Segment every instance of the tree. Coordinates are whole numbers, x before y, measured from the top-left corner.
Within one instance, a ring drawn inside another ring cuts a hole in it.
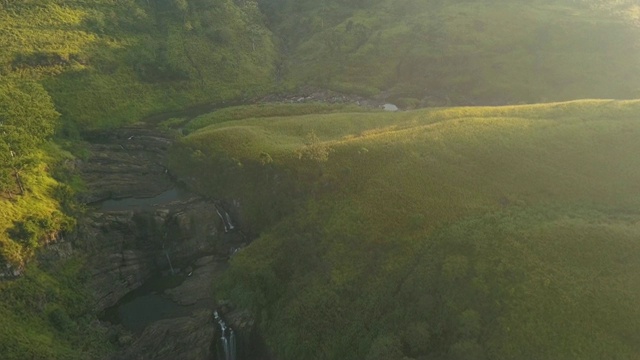
[[[366,357],[367,360],[410,360],[403,353],[401,347],[401,342],[397,337],[393,336],[381,335],[376,338],[373,342]]]

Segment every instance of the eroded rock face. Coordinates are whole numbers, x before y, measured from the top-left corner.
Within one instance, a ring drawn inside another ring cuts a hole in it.
[[[76,242],[88,251],[91,276],[91,283],[95,296],[97,309],[103,309],[116,303],[122,296],[138,287],[153,274],[170,268],[170,263],[175,269],[196,258],[216,252],[220,242],[219,231],[223,226],[218,216],[213,202],[184,191],[169,192],[169,196],[158,196],[176,187],[165,167],[166,153],[172,142],[171,137],[158,131],[142,128],[123,128],[117,130],[92,134],[90,147],[91,154],[87,160],[77,165],[87,184],[86,202],[92,203],[86,217],[80,221]],[[102,200],[132,198],[117,206],[103,206]]]
[[[221,274],[227,266],[224,262],[217,261],[214,256],[207,256],[197,260],[194,265],[195,269],[189,272],[192,274],[179,286],[165,291],[165,294],[169,296],[173,301],[181,305],[192,305],[204,300],[209,300],[212,305],[214,300],[213,285],[215,281]]]
[[[215,329],[212,314],[217,305],[214,300],[214,282],[226,268],[226,262],[219,260],[246,243],[242,231],[226,234],[234,224],[230,222],[238,207],[235,203],[226,206],[232,214],[227,214],[222,205],[183,190],[175,191],[175,183],[165,166],[166,151],[171,144],[171,138],[156,131],[139,128],[126,128],[110,132],[96,133],[91,136],[91,154],[87,160],[76,164],[89,188],[84,200],[90,205],[86,217],[80,219],[73,246],[81,246],[89,258],[90,283],[98,311],[114,305],[126,294],[139,287],[148,279],[172,268],[186,277],[180,286],[164,291],[163,296],[180,305],[191,306],[191,315],[165,319],[148,324],[142,333],[129,333],[120,326],[112,326],[112,330],[128,341],[117,340],[122,349],[111,359],[213,359],[215,346]],[[248,348],[255,333],[255,323],[244,313],[234,312],[230,319],[244,339]]]
[[[139,337],[124,351],[111,358],[115,360],[135,360],[139,359],[172,360],[178,359],[185,360],[196,360],[213,359],[213,355],[211,345],[214,338],[214,329],[211,310],[202,309],[192,314],[191,316],[158,321],[147,327]]]
[[[170,268],[169,259],[172,267],[177,269],[192,260],[203,255],[215,253],[220,246],[218,230],[222,225],[215,211],[215,204],[200,198],[194,197],[184,200],[176,201],[147,210],[107,212],[95,211],[83,221],[79,229],[79,237],[83,239],[89,253],[91,272],[91,283],[99,309],[105,308],[114,304],[128,292],[138,287],[155,273]]]
[[[168,175],[166,165],[166,153],[173,141],[170,135],[154,130],[141,127],[129,127],[106,132],[95,132],[88,135],[90,155],[87,160],[79,162],[77,166],[89,190],[85,196],[85,202],[91,203],[109,199],[132,197],[150,197],[170,189],[173,185],[172,179]]]

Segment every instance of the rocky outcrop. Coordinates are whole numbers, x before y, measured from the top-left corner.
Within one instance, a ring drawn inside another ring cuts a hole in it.
[[[132,197],[151,197],[169,189],[173,186],[172,180],[168,174],[166,166],[166,152],[174,140],[169,134],[142,127],[128,127],[115,130],[90,133],[85,136],[89,142],[89,156],[86,161],[81,161],[77,166],[87,186],[88,191],[85,195],[85,202],[91,203],[109,199]]]
[[[206,256],[197,260],[194,264],[195,269],[189,271],[190,275],[180,286],[166,290],[165,294],[169,296],[173,301],[181,305],[192,305],[205,300],[210,300],[212,305],[214,304],[213,300],[214,296],[213,289],[213,285],[215,281],[221,274],[227,266],[226,262],[220,262],[213,256]]]
[[[150,278],[169,271],[181,274],[184,280],[178,287],[156,292],[154,296],[162,296],[182,306],[180,311],[173,314],[166,314],[166,319],[149,323],[141,333],[130,333],[121,326],[111,326],[111,331],[117,332],[117,342],[122,349],[111,359],[212,359],[215,348],[215,330],[212,314],[217,305],[214,300],[214,282],[228,266],[223,260],[246,242],[244,234],[238,230],[233,214],[240,207],[235,202],[228,206],[177,188],[174,180],[165,167],[166,152],[172,141],[171,137],[159,132],[143,128],[125,128],[109,132],[90,134],[90,155],[87,160],[75,164],[87,183],[88,191],[84,198],[89,207],[87,214],[79,223],[73,242],[76,247],[80,246],[89,258],[90,283],[98,311],[111,307],[128,293],[141,286]],[[246,313],[227,309],[232,323],[244,337],[244,354],[250,354],[251,339],[256,332],[254,322]],[[58,251],[63,257],[67,248],[62,248]]]
[[[91,276],[90,283],[95,296],[97,309],[103,309],[114,304],[125,294],[138,287],[153,274],[174,267],[179,267],[201,256],[215,253],[221,245],[219,233],[223,227],[213,202],[185,191],[170,191],[176,186],[165,167],[166,153],[173,139],[165,133],[149,129],[134,127],[90,134],[90,157],[77,165],[87,185],[86,201],[91,203],[86,217],[79,222],[76,243],[88,252]],[[112,199],[124,199],[120,205]]]
[[[78,232],[89,255],[91,267],[91,286],[100,309],[113,305],[128,292],[138,287],[153,274],[171,268],[178,268],[203,255],[216,253],[221,246],[219,231],[222,225],[215,211],[215,204],[196,196],[156,206],[150,209],[104,212],[96,210],[82,221]]]
[[[195,360],[214,359],[211,345],[214,338],[214,328],[211,310],[202,309],[187,317],[176,318],[158,321],[147,327],[139,337],[124,351],[115,355],[112,360],[136,360],[140,359],[169,360],[179,359],[184,360]]]

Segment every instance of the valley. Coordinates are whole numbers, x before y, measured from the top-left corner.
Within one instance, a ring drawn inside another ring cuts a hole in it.
[[[0,359],[201,359],[234,360],[339,359],[343,360],[636,359],[640,354],[640,286],[640,141],[640,7],[632,0],[523,1],[341,0],[120,0],[0,1],[0,318]]]

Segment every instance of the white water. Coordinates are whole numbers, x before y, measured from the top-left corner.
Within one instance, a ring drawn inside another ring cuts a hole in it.
[[[231,217],[225,210],[221,211],[225,214],[223,215],[220,210],[216,206],[216,211],[223,223],[224,229],[225,232],[229,232],[235,229],[235,227],[232,222]]]
[[[230,360],[235,360],[236,358],[236,343],[235,334],[233,330],[233,329],[230,328],[229,342],[230,354]]]
[[[167,251],[165,251],[165,254],[169,264],[172,276],[173,275],[175,275],[174,269],[171,262],[169,255]]]
[[[235,229],[235,227],[232,222],[231,219],[230,215],[226,212],[225,213],[225,217],[226,215],[227,222],[229,226],[229,230],[231,230]]]
[[[221,332],[221,335],[218,341],[220,351],[218,354],[218,360],[236,360],[237,347],[236,342],[236,337],[234,332],[232,328],[228,327],[217,311],[214,311],[214,320],[217,321],[219,327]]]

